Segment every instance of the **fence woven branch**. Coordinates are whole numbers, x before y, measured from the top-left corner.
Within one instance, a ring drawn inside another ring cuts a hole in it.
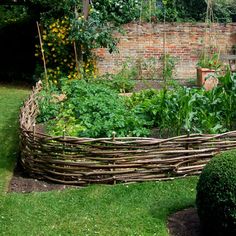
[[[32,177],[46,179],[59,183],[78,185],[86,185],[94,183],[101,183],[134,182],[149,181],[166,180],[199,174],[205,165],[213,156],[222,151],[236,148],[236,131],[213,135],[207,134],[196,134],[184,135],[165,139],[149,138],[126,137],[108,138],[84,138],[61,136],[51,136],[44,133],[37,129],[36,119],[38,114],[37,96],[42,88],[41,83],[38,83],[21,109],[20,114],[21,164]]]

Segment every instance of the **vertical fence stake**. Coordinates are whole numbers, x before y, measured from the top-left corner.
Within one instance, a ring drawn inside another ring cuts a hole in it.
[[[185,149],[188,150],[189,148],[189,141],[187,141]],[[187,136],[189,139],[190,135],[190,129],[188,129],[187,132]]]
[[[112,133],[112,141],[115,141],[116,132],[114,130]]]
[[[65,139],[65,134],[66,130],[64,128],[63,133],[63,140],[66,140]],[[63,141],[63,153],[64,155],[65,146],[65,142]]]
[[[35,122],[33,125],[33,141],[35,141],[35,132],[36,134],[35,126]]]
[[[116,133],[114,130],[112,133],[112,140],[114,143],[115,139]],[[112,176],[113,178],[113,184],[116,184],[116,180],[115,180],[114,176]],[[115,161],[112,161],[113,166],[115,163]],[[113,168],[111,168],[110,170],[112,173],[113,169]]]

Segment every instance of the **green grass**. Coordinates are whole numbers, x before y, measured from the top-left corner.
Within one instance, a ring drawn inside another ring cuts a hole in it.
[[[5,192],[15,161],[18,152],[17,125],[17,118],[19,105],[28,92],[24,90],[4,88],[0,88],[0,141],[1,139],[0,159],[0,235],[26,236],[29,235],[74,235],[78,236],[95,235],[133,236],[138,235],[154,235],[163,236],[168,235],[166,226],[167,218],[170,214],[178,210],[189,207],[194,205],[195,199],[195,190],[197,178],[195,177],[172,181],[162,182],[153,182],[127,185],[105,186],[98,185],[80,189],[73,189],[62,191],[56,191],[40,193],[21,194],[17,193],[6,194]]]
[[[23,99],[25,99],[29,91],[25,89],[19,89],[21,88],[16,89],[12,87],[8,87],[0,86],[0,193],[6,190],[8,180],[12,175],[12,170],[15,163],[16,158],[18,154],[18,134],[17,130],[18,124],[18,119],[19,109],[22,103]]]

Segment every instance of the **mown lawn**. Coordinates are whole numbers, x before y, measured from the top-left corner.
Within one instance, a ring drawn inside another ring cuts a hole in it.
[[[29,93],[29,91],[25,89],[17,89],[12,87],[0,86],[0,192],[5,191],[7,186],[8,181],[12,174],[12,169],[15,163],[16,158],[18,154],[18,135],[17,130],[19,109],[23,101]]]
[[[170,214],[178,210],[189,207],[194,205],[195,197],[195,190],[197,178],[193,177],[179,180],[164,182],[155,182],[127,185],[105,186],[98,185],[80,189],[72,189],[61,191],[57,191],[25,194],[13,193],[6,193],[7,185],[10,179],[16,158],[18,154],[18,143],[17,128],[18,110],[21,103],[28,93],[26,90],[0,87],[0,198],[0,235],[25,235],[77,235],[81,236],[92,235],[112,235],[116,236],[155,235],[163,236],[168,235],[166,226],[167,218]]]

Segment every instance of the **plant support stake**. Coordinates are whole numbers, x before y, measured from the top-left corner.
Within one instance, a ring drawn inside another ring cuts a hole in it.
[[[48,79],[47,70],[45,57],[43,47],[42,39],[39,25],[38,21],[35,23],[37,24],[37,28],[39,37],[40,45],[42,55],[44,68],[46,83],[47,87],[48,85]]]

